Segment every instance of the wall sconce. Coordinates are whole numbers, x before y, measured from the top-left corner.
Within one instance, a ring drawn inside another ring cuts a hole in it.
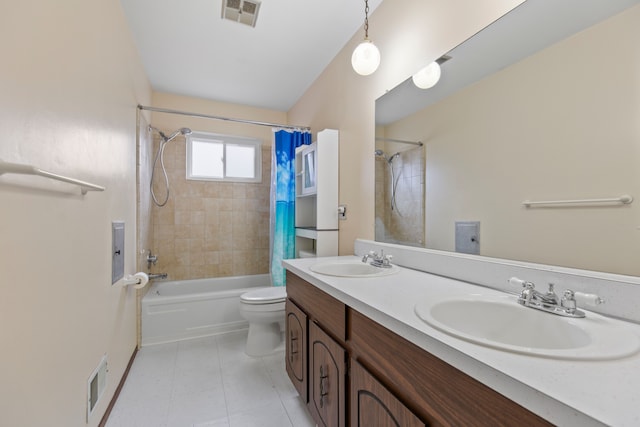
[[[377,47],[368,39],[368,10],[369,12],[368,0],[365,0],[365,22],[364,20],[365,37],[364,41],[357,46],[352,55],[352,66],[355,72],[361,75],[369,75],[376,71],[380,62],[380,53]]]
[[[440,65],[445,62],[452,58],[449,56],[444,56],[431,63],[422,69],[412,76],[412,80],[415,85],[416,86],[421,89],[428,89],[434,86],[439,80],[441,76],[441,69]]]

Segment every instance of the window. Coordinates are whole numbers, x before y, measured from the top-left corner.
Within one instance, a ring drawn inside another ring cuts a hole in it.
[[[237,182],[261,182],[261,141],[256,139],[235,136],[194,132],[187,136],[187,179],[194,180],[228,181]]]

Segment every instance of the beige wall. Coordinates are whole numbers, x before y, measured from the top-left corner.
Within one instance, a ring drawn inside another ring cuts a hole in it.
[[[521,2],[520,0],[493,0],[480,2],[469,0],[454,0],[445,2],[433,0],[387,0],[378,7],[369,19],[369,36],[379,48],[382,56],[380,68],[371,76],[359,76],[352,70],[350,60],[352,51],[363,38],[363,32],[359,31],[329,65],[303,96],[288,113],[288,118],[291,123],[310,125],[314,132],[326,128],[340,129],[340,186],[339,203],[348,206],[348,220],[340,222],[339,254],[353,254],[353,243],[356,238],[374,238],[374,105],[375,99],[401,82],[407,77],[443,54]]]
[[[0,28],[0,51],[3,57],[0,72],[0,159],[27,164],[105,186],[107,191],[80,195],[79,188],[38,177],[0,176],[0,336],[3,344],[0,359],[0,426],[86,426],[87,380],[105,353],[108,357],[109,372],[106,391],[88,425],[97,425],[136,346],[136,300],[134,290],[111,285],[111,221],[126,221],[125,273],[136,272],[136,104],[150,102],[151,92],[118,1],[97,0],[92,2],[29,0],[3,3],[3,22]]]
[[[637,102],[639,90],[640,53],[635,45],[640,36],[640,5],[628,11],[522,61],[409,118],[387,127],[385,135],[393,137],[400,128],[402,137],[427,141],[426,233],[428,248],[454,250],[454,220],[481,220],[481,251],[484,255],[639,276],[637,256],[640,251],[640,234],[637,220],[640,207],[637,202],[628,206],[585,208],[524,209],[522,200],[554,200],[611,197],[640,194],[640,172],[637,166],[640,153],[640,106]]]
[[[185,138],[180,136],[167,145],[165,151],[165,161],[170,183],[170,199],[165,207],[152,206],[153,246],[149,248],[158,256],[158,262],[151,270],[157,273],[168,273],[173,280],[269,273],[269,227],[272,127],[261,126],[163,113],[153,113],[151,124],[168,134],[181,127],[188,127],[192,130],[256,138],[263,142],[262,155],[262,183],[223,183],[186,180],[185,164],[186,160]],[[286,124],[286,114],[282,112],[155,92],[152,106],[187,112],[272,123]],[[159,166],[156,170],[156,184],[161,176]],[[159,199],[163,199],[163,192],[161,188],[157,192]],[[154,134],[157,148],[158,137]]]

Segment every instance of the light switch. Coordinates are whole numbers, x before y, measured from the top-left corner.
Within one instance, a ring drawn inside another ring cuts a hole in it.
[[[125,222],[112,222],[112,285],[124,277],[124,264],[125,226]]]
[[[455,224],[455,252],[480,255],[480,241],[479,237],[480,231],[480,221],[457,221]]]

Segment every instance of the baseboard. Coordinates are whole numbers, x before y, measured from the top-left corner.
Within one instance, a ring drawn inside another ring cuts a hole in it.
[[[131,367],[138,352],[137,346],[134,350],[126,368],[122,376],[111,400],[98,426],[99,427],[105,427],[110,414],[115,404],[124,385],[129,373]]]

